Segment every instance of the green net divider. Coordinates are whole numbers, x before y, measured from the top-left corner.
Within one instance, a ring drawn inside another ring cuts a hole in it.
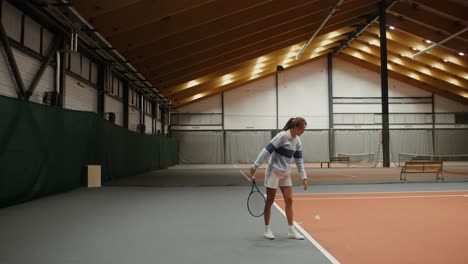
[[[165,137],[161,135],[147,135],[133,132],[117,126],[98,116],[94,113],[74,111],[50,107],[0,96],[0,207],[4,207],[38,198],[47,195],[66,191],[80,187],[85,165],[101,165],[103,182],[118,178],[127,177],[151,170],[160,169],[160,160],[165,159],[169,166],[178,164],[178,143],[175,138]]]

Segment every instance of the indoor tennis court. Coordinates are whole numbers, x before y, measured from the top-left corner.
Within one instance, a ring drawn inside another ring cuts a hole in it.
[[[2,0],[0,10],[0,264],[155,264],[257,264],[296,263],[331,264],[412,264],[468,264],[468,122],[468,2],[464,0],[120,0]]]

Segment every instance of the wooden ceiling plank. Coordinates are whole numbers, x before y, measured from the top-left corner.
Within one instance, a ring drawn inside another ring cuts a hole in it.
[[[126,48],[123,54],[129,58],[137,57],[145,53],[150,52],[155,55],[161,54],[179,47],[188,45],[220,35],[226,36],[226,32],[235,31],[241,27],[246,27],[259,21],[287,13],[297,11],[303,8],[310,11],[313,5],[324,2],[324,0],[316,0],[310,2],[306,0],[293,0],[290,4],[280,1],[274,1],[260,9],[249,9],[232,15],[219,20],[209,22],[178,34],[174,34],[163,38],[157,39],[148,38],[143,45],[133,48]],[[330,3],[324,3],[328,5]]]
[[[194,52],[201,52],[207,50],[245,38],[253,36],[257,36],[262,39],[265,36],[271,36],[275,33],[313,23],[315,17],[318,13],[315,13],[317,9],[326,8],[330,5],[324,1],[322,6],[316,4],[312,4],[295,9],[291,9],[280,14],[257,20],[251,23],[240,25],[231,29],[223,31],[222,28],[217,28],[213,27],[213,34],[200,40],[185,43],[181,46],[174,46],[169,49],[164,50],[154,47],[159,50],[159,54],[155,54],[151,56],[141,56],[149,53],[149,49],[142,50],[139,54],[144,61],[153,59],[163,63],[169,63],[171,58],[184,57],[188,55],[194,55]],[[195,38],[200,38],[199,34],[189,34]],[[126,57],[131,60],[131,55]],[[140,62],[138,59],[133,61]],[[210,35],[208,31],[206,35]],[[219,32],[217,35],[215,32]],[[187,38],[193,39],[187,36]]]
[[[89,21],[94,18],[104,14],[119,10],[136,3],[137,3],[143,0],[95,0],[91,1],[87,0],[72,0],[72,5],[85,19]]]
[[[188,45],[160,55],[150,56],[145,56],[141,55],[142,60],[132,60],[132,58],[126,57],[136,65],[144,65],[146,61],[156,66],[152,69],[158,70],[167,67],[171,69],[171,65],[179,65],[172,68],[178,68],[182,65],[187,65],[194,61],[198,61],[203,58],[209,57],[210,53],[218,56],[222,56],[222,52],[229,52],[260,41],[268,37],[272,37],[280,33],[283,33],[293,28],[299,28],[314,21],[314,14],[309,15],[312,10],[303,9],[299,15],[297,11],[289,13],[287,17],[280,16],[276,16],[270,20],[270,19],[261,20],[259,24],[242,27],[225,34],[221,34],[195,43],[195,45]],[[367,5],[366,8],[356,9],[354,13],[349,12],[337,16],[330,21],[329,25],[334,25],[334,21],[338,21],[368,13],[371,9]],[[318,26],[319,20],[313,26]],[[275,25],[269,27],[268,25]],[[313,6],[314,9],[318,8]]]
[[[217,1],[211,2],[206,5],[195,8],[183,13],[174,15],[170,19],[144,25],[144,26],[107,38],[115,47],[122,51],[133,48],[137,48],[149,43],[165,38],[169,36],[195,28],[201,25],[219,22],[228,17],[238,13],[244,12],[249,9],[256,10],[262,9],[264,5],[270,2],[270,0],[242,0],[238,1]]]
[[[216,45],[224,41],[237,38],[244,35],[253,33],[286,23],[293,18],[298,19],[305,16],[315,14],[321,11],[326,11],[331,2],[323,0],[311,2],[300,0],[302,1],[287,3],[287,7],[279,6],[282,1],[272,2],[276,5],[271,5],[271,9],[251,10],[237,14],[226,19],[221,23],[214,22],[198,27],[194,28],[189,31],[150,43],[137,50],[127,50],[123,53],[129,60],[140,57],[143,58],[149,53],[155,56],[160,56],[167,53],[187,47],[200,47],[200,42]],[[314,20],[321,21],[324,19],[320,16]],[[265,24],[262,20],[268,20],[271,24]],[[362,0],[358,4],[366,3]],[[353,9],[361,6],[352,6]]]
[[[170,20],[172,16],[178,15],[196,8],[201,8],[206,5],[211,3],[216,0],[178,0],[164,1],[142,0],[123,9],[116,10],[99,16],[93,19],[93,24],[101,32],[105,34],[107,38],[138,28],[151,23],[160,22]]]
[[[444,13],[455,18],[459,20],[465,24],[468,24],[466,18],[467,20],[468,8],[465,6],[461,5],[454,2],[447,1],[433,0],[417,0],[415,1],[411,1],[423,6],[428,9],[431,10],[436,13]]]
[[[388,12],[390,14],[395,17],[403,16],[406,19],[414,23],[418,23],[419,25],[429,27],[433,29],[445,32],[448,35],[452,35],[456,33],[465,28],[466,27],[462,25],[453,20],[443,17],[438,16],[425,10],[401,2],[397,2]],[[466,41],[468,40],[466,37],[468,34],[466,34],[465,38],[461,35],[457,37]]]
[[[225,61],[233,57],[237,57],[242,54],[248,53],[252,50],[257,50],[258,48],[262,48],[273,43],[293,37],[294,38],[299,35],[303,35],[313,31],[320,22],[318,21],[313,24],[305,27],[295,26],[296,30],[287,32],[287,28],[293,28],[289,26],[282,28],[276,30],[277,34],[272,34],[276,31],[268,32],[267,36],[275,36],[273,37],[258,37],[262,41],[246,44],[249,46],[243,47],[239,44],[239,48],[235,49],[236,52],[229,50],[224,51],[222,50],[217,50],[213,51],[214,56],[209,56],[210,50],[207,56],[203,54],[195,59],[192,57],[188,57],[187,59],[169,67],[165,67],[164,69],[157,70],[157,72],[153,73],[153,76],[160,78],[172,73],[178,76],[179,72],[189,68],[192,69],[198,65],[211,65],[219,61]],[[344,23],[350,20],[355,23],[355,14],[350,14],[348,18],[347,16],[331,19],[329,25],[323,29],[327,29],[337,24]],[[137,68],[146,67],[150,72],[154,69],[150,66],[136,64]],[[217,57],[219,58],[218,60],[214,59]],[[156,65],[160,65],[156,61]],[[151,62],[153,65],[155,62]]]

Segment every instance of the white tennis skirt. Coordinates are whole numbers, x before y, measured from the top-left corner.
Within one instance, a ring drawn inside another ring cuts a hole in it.
[[[275,168],[270,165],[268,165],[265,175],[265,182],[264,182],[266,187],[276,189],[281,186],[292,186],[292,181],[290,175],[290,171],[283,171]]]

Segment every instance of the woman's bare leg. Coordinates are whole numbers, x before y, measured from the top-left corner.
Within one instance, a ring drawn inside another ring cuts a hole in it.
[[[264,219],[265,225],[269,225],[270,221],[271,213],[271,208],[275,198],[277,190],[272,188],[267,187],[267,197],[265,207]]]
[[[285,204],[285,210],[287,218],[288,224],[289,226],[293,225],[293,217],[292,198],[292,186],[280,186],[280,188],[282,192]]]

